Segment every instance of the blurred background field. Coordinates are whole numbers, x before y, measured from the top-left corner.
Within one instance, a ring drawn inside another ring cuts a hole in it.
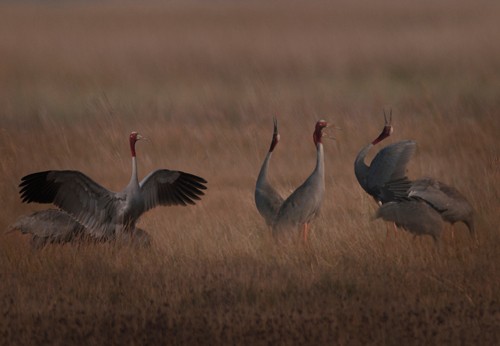
[[[150,251],[106,245],[52,246],[34,252],[18,233],[0,235],[0,344],[314,344],[494,344],[500,342],[500,107],[500,3],[492,1],[382,1],[286,2],[175,1],[166,3],[34,3],[0,4],[0,192],[3,197],[0,213],[0,231],[18,217],[50,206],[21,204],[17,186],[23,174],[50,169],[78,169],[110,189],[121,190],[130,177],[128,135],[133,129],[152,140],[137,144],[140,177],[157,168],[179,169],[202,176],[210,182],[206,196],[195,206],[187,208],[158,208],[145,214],[138,225],[150,233],[155,243]],[[455,240],[446,229],[440,252],[427,237],[415,239],[405,231],[386,239],[386,224],[371,219],[377,207],[356,182],[352,164],[358,151],[377,136],[383,125],[383,110],[393,109],[394,134],[383,145],[404,139],[417,140],[418,150],[409,168],[409,177],[433,176],[460,189],[475,207],[479,245],[474,247],[464,225],[456,225]],[[287,195],[309,175],[316,163],[312,135],[315,120],[324,119],[343,129],[331,132],[338,140],[325,142],[326,184],[327,193],[320,218],[313,224],[310,247],[278,248],[255,208],[253,198],[255,180],[271,139],[273,114],[278,117],[281,139],[271,162],[270,179],[283,195]]]

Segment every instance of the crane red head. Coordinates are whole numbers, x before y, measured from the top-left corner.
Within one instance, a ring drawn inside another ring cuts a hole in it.
[[[315,130],[313,134],[313,139],[315,144],[322,143],[322,138],[324,134],[323,134],[322,130],[330,125],[324,120],[318,120],[315,126]]]
[[[389,119],[387,117],[385,111],[384,112],[384,116],[385,124],[383,129],[379,136],[371,143],[375,145],[378,143],[391,135],[393,131],[393,128],[391,124],[392,120],[392,110],[391,108]]]
[[[138,133],[134,131],[132,131],[129,137],[131,153],[132,157],[135,157],[136,155],[135,149],[135,145],[138,140],[145,139],[144,137],[143,137]]]
[[[280,139],[280,136],[278,130],[277,121],[276,117],[273,117],[274,125],[274,130],[272,139],[270,147],[269,152],[272,152],[278,143]]]

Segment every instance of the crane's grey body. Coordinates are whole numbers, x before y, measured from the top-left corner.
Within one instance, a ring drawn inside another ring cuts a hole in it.
[[[32,214],[19,217],[15,222],[8,227],[8,231],[20,230],[22,234],[30,234],[32,237],[32,245],[37,248],[41,248],[48,243],[65,243],[80,239],[85,234],[85,228],[77,222],[68,214],[60,210],[54,209],[49,209],[32,213]]]
[[[431,178],[424,178],[414,181],[408,191],[408,196],[412,198],[418,198],[425,201],[439,212],[444,221],[451,223],[452,225],[457,222],[464,222],[468,228],[470,233],[474,234],[475,231],[473,218],[474,214],[473,208],[465,197],[455,188]]]
[[[323,146],[319,142],[317,152],[317,161],[315,169],[312,173],[283,203],[278,213],[274,224],[273,231],[274,235],[279,236],[284,232],[288,232],[291,230],[296,230],[301,225],[308,224],[319,214],[323,199],[325,190]]]
[[[273,151],[279,140],[279,136],[277,128],[277,122],[274,118],[274,131],[270,148],[266,156],[262,165],[256,182],[255,195],[255,199],[256,207],[268,226],[271,226],[283,202],[283,199],[273,186],[268,182],[267,175],[269,164]]]
[[[8,227],[8,231],[20,230],[23,234],[31,235],[31,243],[34,248],[41,248],[48,244],[55,243],[69,243],[92,242],[103,240],[102,238],[98,239],[93,236],[88,230],[67,213],[58,209],[49,209],[35,212],[31,214],[19,217],[15,222]],[[125,236],[115,239],[122,243],[130,243],[143,246],[149,246],[151,242],[150,237],[146,231],[136,228]]]
[[[130,144],[132,155],[132,174],[129,184],[120,192],[113,192],[106,189],[79,171],[48,171],[33,173],[23,177],[20,186],[21,200],[25,202],[53,203],[70,215],[90,233],[93,237],[111,240],[132,232],[136,229],[136,222],[143,213],[158,205],[180,205],[195,204],[194,200],[199,200],[206,188],[206,181],[202,178],[185,172],[160,169],[152,172],[139,183],[137,175],[137,166],[135,154],[135,142],[141,138],[135,131],[130,134]]]
[[[392,201],[404,198],[411,183],[406,175],[407,165],[416,150],[416,142],[412,140],[405,140],[388,145],[380,150],[374,158],[369,167],[364,161],[367,154],[374,144],[370,143],[359,152],[355,160],[355,175],[361,187],[379,203],[383,204]]]
[[[439,240],[443,227],[444,222],[440,215],[437,211],[424,201],[415,199],[405,200],[406,201],[389,202],[382,205],[376,212],[375,218],[381,218],[386,221],[394,222],[397,226],[406,230],[416,235],[431,235],[435,241]]]
[[[304,240],[307,240],[308,225],[319,213],[323,200],[325,189],[324,158],[323,145],[321,141],[322,133],[322,129],[328,125],[323,121],[318,121],[314,135],[317,155],[315,168],[311,174],[283,203],[279,210],[273,225],[273,235],[280,237],[286,235],[290,236],[296,233],[300,226],[304,227]]]

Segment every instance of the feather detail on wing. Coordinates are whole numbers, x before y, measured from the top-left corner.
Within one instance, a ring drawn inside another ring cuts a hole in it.
[[[413,198],[417,197],[427,202],[440,212],[445,219],[450,222],[462,221],[472,217],[473,209],[472,207],[465,197],[455,188],[431,178],[423,178],[413,182],[409,191],[408,195]]]
[[[47,171],[30,174],[22,178],[20,185],[20,193],[22,201],[26,203],[36,202],[41,203],[52,203],[68,213],[77,221],[84,226],[95,236],[108,236],[114,231],[109,226],[113,224],[110,219],[114,215],[116,215],[116,209],[121,200],[117,196],[117,195],[98,184],[81,172],[65,170],[67,171]]]
[[[367,177],[367,185],[369,190],[375,190],[392,181],[402,180],[402,179],[406,178],[406,167],[416,149],[416,142],[411,140],[405,140],[387,146],[380,150],[372,161],[370,166],[369,173]]]
[[[200,200],[200,196],[204,195],[206,180],[198,176],[180,171],[173,171],[165,169],[161,169],[152,172],[140,182],[141,193],[145,204],[145,211],[149,210],[159,205],[169,206],[170,205],[180,205],[195,204],[195,200]]]

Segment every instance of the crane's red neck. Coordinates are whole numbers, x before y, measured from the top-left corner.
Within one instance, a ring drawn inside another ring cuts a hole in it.
[[[318,143],[322,143],[322,137],[323,135],[322,130],[328,126],[328,124],[327,122],[323,120],[319,120],[316,124],[314,133],[313,134],[313,139],[316,146]]]
[[[276,117],[273,118],[274,126],[274,130],[272,139],[269,151],[270,153],[273,152],[273,151],[275,147],[278,143],[280,139],[280,134],[279,136],[277,121]]]
[[[273,152],[274,149],[277,144],[278,144],[280,137],[279,133],[275,132],[273,135],[273,136],[270,147],[269,152]]]
[[[135,145],[137,141],[141,138],[139,134],[135,131],[131,133],[129,138],[130,146],[131,153],[132,157],[136,157]]]
[[[390,125],[385,125],[382,131],[378,137],[371,143],[374,145],[375,145],[391,135],[393,131],[393,127]]]

